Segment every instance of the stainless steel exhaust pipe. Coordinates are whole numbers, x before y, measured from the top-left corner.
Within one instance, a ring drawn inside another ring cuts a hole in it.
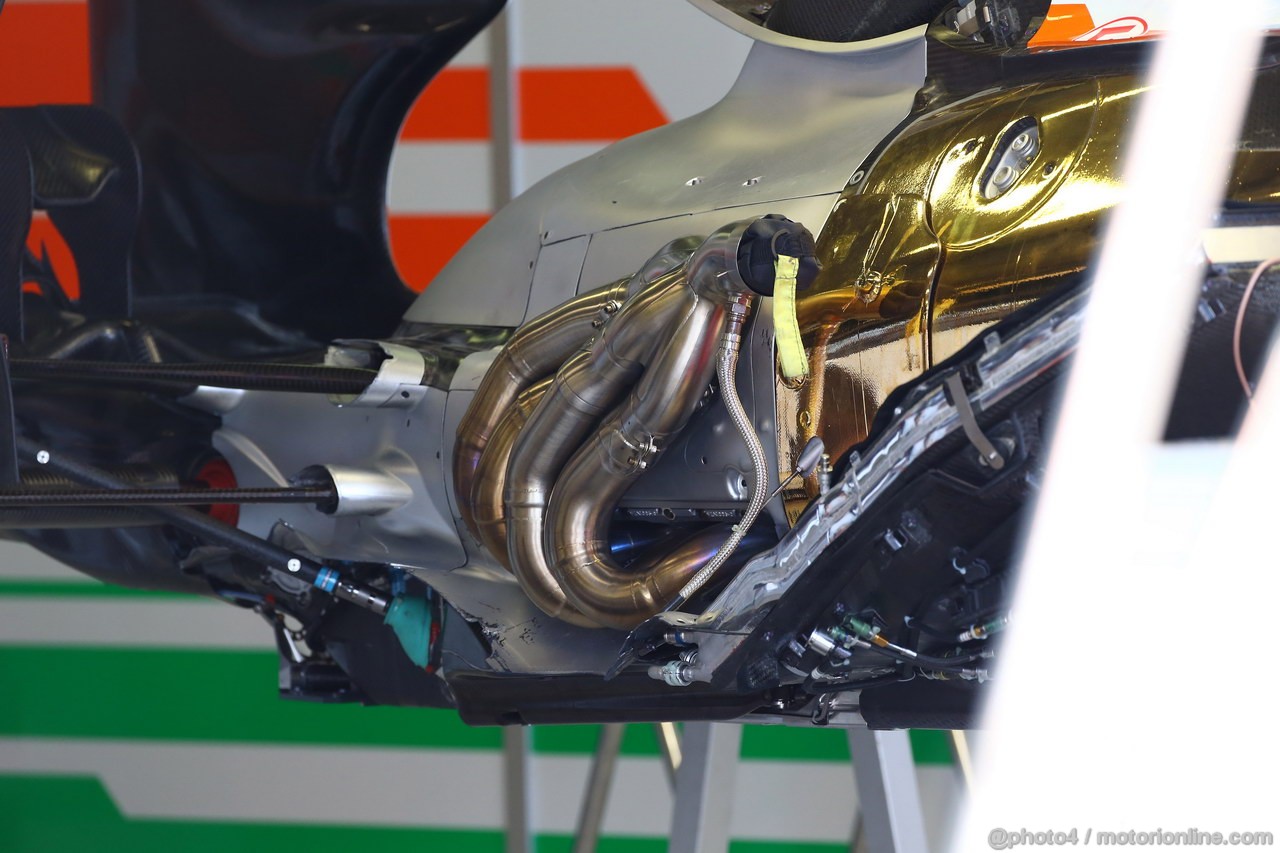
[[[515,443],[528,420],[551,386],[553,378],[549,377],[531,386],[520,395],[515,405],[498,424],[476,470],[471,501],[479,541],[510,572],[511,566],[507,551],[507,530],[504,491],[507,471]]]
[[[628,488],[661,453],[669,439],[683,430],[715,372],[723,338],[736,353],[741,331],[756,297],[739,273],[738,247],[751,221],[732,224],[713,235],[691,256],[685,272],[681,315],[666,328],[673,329],[626,403],[618,409],[572,459],[556,483],[547,515],[546,547],[554,579],[575,610],[603,625],[627,629],[662,610],[706,561],[659,558],[624,570],[612,560],[608,545],[608,531],[616,505]],[[623,316],[618,318],[618,332],[626,329]]]
[[[554,373],[569,356],[588,341],[601,314],[612,302],[620,304],[625,295],[627,282],[621,281],[582,295],[531,321],[515,333],[486,373],[458,429],[453,461],[454,490],[462,517],[474,537],[481,538],[471,501],[477,469],[500,421],[510,410],[521,393],[538,380]]]
[[[609,532],[617,502],[687,423],[719,366],[730,395],[742,332],[757,294],[772,292],[772,262],[780,236],[808,239],[792,243],[812,262],[812,236],[778,216],[730,224],[702,242],[693,237],[670,244],[628,283],[630,296],[583,352],[566,360],[553,377],[531,388],[556,352],[563,353],[571,329],[580,332],[584,303],[578,300],[540,318],[538,329],[518,333],[485,380],[460,429],[461,462],[455,464],[455,487],[478,539],[508,565],[531,600],[545,613],[574,623],[629,628],[668,606],[704,566],[721,564],[741,542],[741,533],[711,527],[668,547],[656,547],[624,569],[610,556]],[[763,465],[756,463],[756,492],[763,487]]]
[[[545,512],[554,486],[565,465],[608,412],[620,402],[664,340],[659,334],[690,300],[681,270],[665,275],[627,303],[601,335],[586,358],[574,360],[562,370],[517,439],[507,474],[505,500],[510,564],[527,595],[546,613],[562,618],[574,614],[551,571],[544,550]]]
[[[454,491],[462,518],[472,535],[479,539],[480,533],[475,521],[472,499],[477,469],[497,426],[523,392],[536,381],[555,374],[569,357],[586,345],[628,298],[651,282],[679,267],[696,246],[688,238],[672,242],[657,253],[636,275],[581,295],[543,314],[521,327],[508,342],[486,374],[458,428],[453,460]]]

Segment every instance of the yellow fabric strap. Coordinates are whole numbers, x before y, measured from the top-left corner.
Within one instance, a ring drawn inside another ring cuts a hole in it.
[[[796,291],[799,262],[797,258],[781,255],[775,263],[774,309],[773,314],[775,339],[780,367],[784,376],[791,380],[809,375],[809,367],[799,328],[796,311]]]

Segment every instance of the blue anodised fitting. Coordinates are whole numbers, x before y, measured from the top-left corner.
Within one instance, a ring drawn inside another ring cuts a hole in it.
[[[427,667],[430,659],[430,646],[432,630],[432,619],[429,602],[426,598],[401,595],[393,600],[384,618],[384,623],[392,629],[406,654],[415,665],[423,668]]]
[[[317,575],[314,581],[314,586],[319,589],[327,593],[332,593],[336,586],[339,580],[339,575],[335,570],[328,568],[322,568]]]

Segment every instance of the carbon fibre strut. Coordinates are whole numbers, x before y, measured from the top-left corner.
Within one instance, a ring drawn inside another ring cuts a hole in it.
[[[147,511],[207,543],[224,547],[263,565],[273,574],[299,578],[340,600],[344,600],[382,616],[386,614],[389,604],[386,596],[341,577],[337,571],[300,554],[294,553],[187,507],[151,506]],[[16,443],[19,455],[71,480],[96,489],[116,491],[128,491],[128,484],[97,468],[48,450],[30,439],[18,436]]]

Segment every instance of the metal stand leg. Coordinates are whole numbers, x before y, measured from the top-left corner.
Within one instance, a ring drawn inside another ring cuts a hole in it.
[[[532,849],[530,828],[529,787],[529,774],[530,734],[528,728],[517,726],[503,728],[504,782],[504,807],[506,832],[505,853],[531,853]]]
[[[606,805],[625,729],[625,724],[605,724],[602,729],[582,805],[573,849],[574,853],[594,853],[598,842]]]
[[[973,782],[973,776],[972,755],[968,738],[964,730],[954,730],[949,733],[954,758],[964,784],[964,789],[967,793],[972,790]]]
[[[676,787],[679,769],[682,761],[682,755],[678,732],[674,723],[669,722],[655,723],[655,732],[664,760],[664,766],[667,772],[668,780],[673,791]]]
[[[725,853],[728,849],[734,785],[741,738],[741,729],[739,725],[720,723],[686,723],[684,728],[683,757],[677,779],[669,853]]]
[[[850,729],[849,739],[861,812],[861,825],[868,849],[881,853],[924,853],[928,850],[922,809],[908,733],[904,731],[875,731]]]

